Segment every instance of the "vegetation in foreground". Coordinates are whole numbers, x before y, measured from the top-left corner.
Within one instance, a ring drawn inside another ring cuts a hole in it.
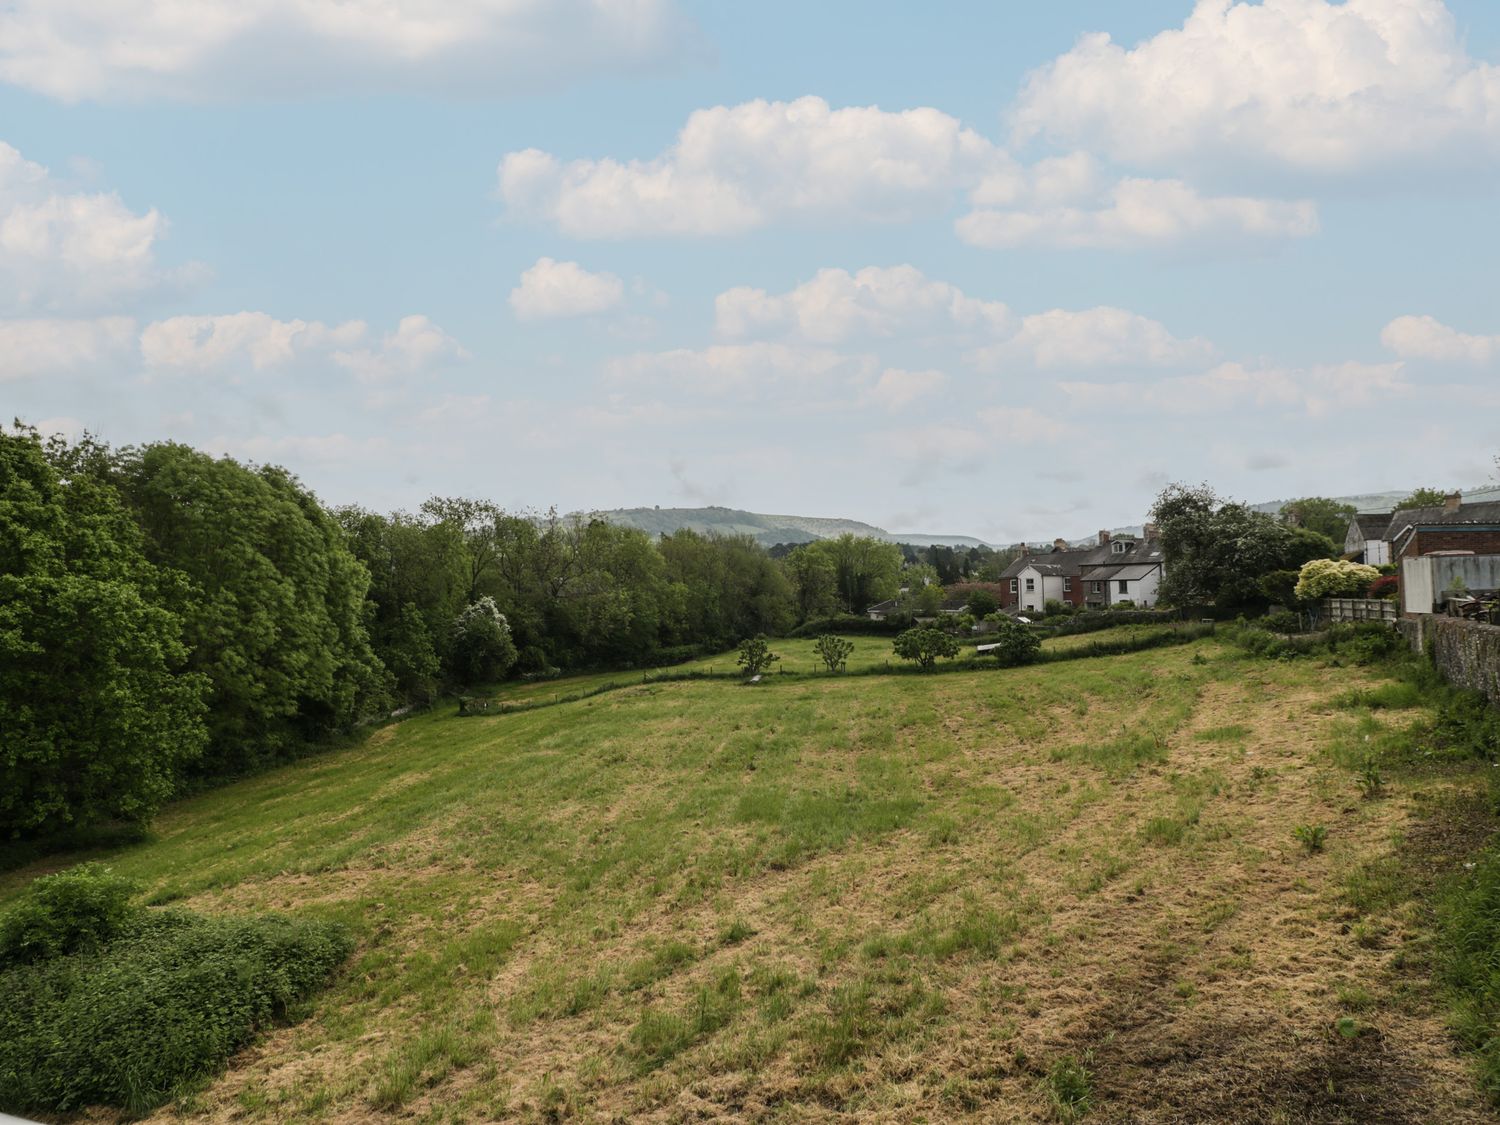
[[[1190,645],[1058,665],[935,676],[770,676],[754,687],[723,680],[639,685],[555,707],[470,719],[436,710],[382,731],[366,743],[168,807],[151,842],[106,857],[158,902],[228,917],[275,910],[345,923],[359,940],[350,969],[313,1003],[312,1015],[164,1113],[223,1119],[356,1118],[399,1111],[419,1119],[817,1115],[831,1108],[858,1117],[1066,1119],[1363,1120],[1374,1114],[1489,1120],[1420,963],[1438,931],[1417,889],[1379,873],[1429,853],[1418,832],[1426,802],[1469,802],[1488,782],[1472,747],[1429,737],[1441,719],[1348,651],[1268,662],[1213,639]],[[1308,852],[1293,836],[1299,824],[1325,827],[1321,849]],[[1371,747],[1380,752],[1378,795],[1367,797]]]

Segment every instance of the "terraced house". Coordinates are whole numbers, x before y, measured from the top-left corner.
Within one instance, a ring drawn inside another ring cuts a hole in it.
[[[1023,554],[1002,573],[1002,607],[1010,610],[1042,612],[1048,601],[1061,601],[1080,608],[1104,608],[1125,603],[1144,608],[1155,606],[1164,569],[1163,556],[1155,525],[1146,525],[1142,536],[1116,535],[1100,530],[1097,545],[1079,548],[1062,539],[1055,540],[1049,549],[1029,550],[1023,545]]]

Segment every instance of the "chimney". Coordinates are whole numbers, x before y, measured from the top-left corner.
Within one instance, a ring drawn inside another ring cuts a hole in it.
[[[1458,490],[1444,497],[1443,506],[1443,510],[1445,514],[1449,514],[1457,512],[1462,502],[1462,494]]]
[[[1027,545],[1024,541],[1019,544],[1019,552],[1021,557],[1027,557],[1029,554],[1029,550]]]
[[[1143,527],[1143,538],[1149,541],[1159,539],[1159,525],[1152,523],[1146,523]]]
[[[1054,539],[1053,544],[1054,550],[1059,551],[1067,550],[1069,545],[1067,541],[1061,537]]]
[[[1110,543],[1111,537],[1109,530],[1100,530],[1098,533],[1098,541],[1099,545],[1107,545]]]

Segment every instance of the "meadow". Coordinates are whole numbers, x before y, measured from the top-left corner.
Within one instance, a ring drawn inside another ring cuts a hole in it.
[[[364,743],[171,805],[147,842],[96,856],[148,887],[149,900],[214,913],[277,911],[347,923],[359,943],[344,971],[299,1020],[238,1054],[227,1072],[158,1111],[155,1120],[551,1120],[1492,1121],[1445,1026],[1438,999],[1414,964],[1424,922],[1389,869],[1431,853],[1423,828],[1431,808],[1467,808],[1480,771],[1452,763],[1437,775],[1392,769],[1375,790],[1359,786],[1366,747],[1400,743],[1425,716],[1420,696],[1391,689],[1375,673],[1326,659],[1264,662],[1212,639],[1185,646],[1018,669],[980,668],[941,676],[770,676],[754,687],[720,679],[644,683],[536,710],[461,718],[451,702],[374,732]],[[856,637],[851,670],[887,660],[889,640]],[[813,664],[810,642],[776,642],[786,665]],[[575,680],[504,688],[506,698],[580,688]],[[56,861],[0,875],[2,897]],[[702,664],[728,672],[732,654]]]

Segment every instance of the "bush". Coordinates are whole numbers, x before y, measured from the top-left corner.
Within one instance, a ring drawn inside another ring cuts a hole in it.
[[[1373,582],[1372,582],[1366,596],[1373,599],[1394,598],[1399,594],[1399,576],[1392,574],[1383,574]]]
[[[740,646],[737,662],[746,677],[754,677],[769,669],[772,664],[780,661],[780,656],[770,651],[767,639],[764,634],[759,634],[742,642]]]
[[[1046,617],[1064,617],[1071,616],[1074,612],[1074,607],[1069,603],[1056,599],[1048,599],[1044,605],[1044,613]]]
[[[894,635],[902,631],[908,619],[894,617],[881,621],[874,620],[865,615],[846,614],[828,617],[811,619],[794,629],[787,635],[794,638],[816,637],[825,634]]]
[[[910,629],[900,634],[893,643],[893,651],[898,657],[915,661],[922,671],[931,671],[940,657],[951,659],[957,655],[959,646],[955,637],[934,628],[920,627]]]
[[[830,634],[826,634],[819,637],[815,646],[815,651],[830,673],[840,673],[846,670],[848,656],[852,653],[854,646],[852,641]]]
[[[102,951],[67,954],[0,970],[0,1105],[19,1112],[66,1113],[101,1103],[141,1114],[171,1098],[183,1085],[218,1066],[264,1025],[289,1015],[294,1003],[311,993],[351,951],[352,943],[339,925],[269,916],[254,918],[207,918],[179,911],[140,911]]]
[[[0,919],[0,966],[31,962],[100,947],[112,939],[140,911],[128,902],[137,889],[133,881],[114,875],[109,868],[95,862],[34,880],[23,898]]]
[[[968,612],[981,621],[1000,608],[1000,602],[996,595],[983,588],[976,588],[970,594],[967,600]]]
[[[1257,622],[1257,626],[1271,632],[1285,634],[1302,632],[1302,624],[1301,617],[1296,613],[1285,610],[1267,614]]]
[[[997,630],[986,642],[998,646],[990,651],[1002,666],[1016,666],[1033,662],[1038,658],[1041,650],[1041,638],[1031,629],[1017,621],[1008,617],[997,623]]]
[[[1343,560],[1325,559],[1312,559],[1301,567],[1295,590],[1296,598],[1307,600],[1330,597],[1361,597],[1381,574],[1373,567]]]

